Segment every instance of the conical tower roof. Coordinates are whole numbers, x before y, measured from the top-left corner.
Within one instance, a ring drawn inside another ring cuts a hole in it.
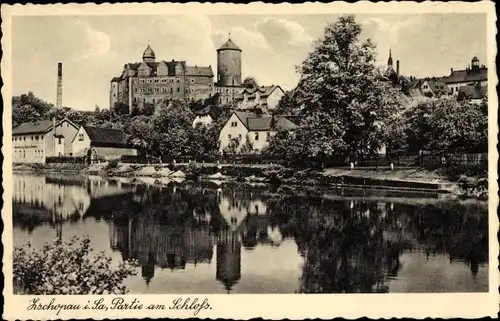
[[[216,51],[229,50],[236,50],[241,52],[242,51],[230,38]]]

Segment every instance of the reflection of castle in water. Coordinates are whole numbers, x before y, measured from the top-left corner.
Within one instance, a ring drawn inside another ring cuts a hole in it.
[[[121,252],[123,259],[137,259],[141,267],[143,277],[148,284],[154,276],[156,267],[173,270],[186,268],[187,263],[194,265],[212,262],[214,247],[216,245],[216,279],[221,282],[229,293],[241,277],[241,245],[251,249],[258,244],[279,245],[281,238],[278,228],[268,229],[270,218],[265,203],[258,199],[249,200],[242,195],[217,193],[203,193],[204,199],[201,204],[192,204],[186,208],[181,205],[193,195],[182,196],[182,191],[164,188],[158,188],[153,194],[146,196],[154,190],[150,188],[141,195],[134,196],[135,202],[142,202],[141,208],[133,214],[115,217],[110,223],[110,242],[113,249]],[[190,217],[183,216],[177,220],[165,221],[164,216],[174,213],[167,212],[170,208],[182,209],[186,215],[191,213]],[[159,217],[152,215],[151,207],[155,207],[155,213],[163,213]]]

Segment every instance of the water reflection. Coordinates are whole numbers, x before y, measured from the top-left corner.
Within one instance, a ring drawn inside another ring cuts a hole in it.
[[[72,225],[98,239],[103,238],[83,223],[88,219],[107,225],[108,253],[119,253],[122,259],[136,259],[140,262],[139,275],[147,289],[142,289],[137,282],[131,281],[131,291],[178,293],[186,291],[209,293],[296,292],[307,293],[331,293],[487,291],[488,236],[486,207],[480,204],[463,205],[457,202],[411,201],[390,202],[342,197],[301,197],[287,193],[279,193],[264,187],[210,185],[199,183],[152,182],[147,184],[138,181],[105,179],[94,177],[57,177],[16,174],[14,178],[13,208],[15,234],[23,235],[41,245],[36,229],[56,228],[58,237],[65,237]],[[178,271],[188,275],[187,283],[176,286],[175,279],[185,279]],[[168,289],[160,286],[168,279],[170,284]]]

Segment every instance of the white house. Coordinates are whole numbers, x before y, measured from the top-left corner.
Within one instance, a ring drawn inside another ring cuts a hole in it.
[[[281,87],[274,85],[269,86],[264,86],[253,88],[245,88],[240,95],[238,95],[235,99],[238,109],[250,109],[260,107],[268,110],[272,110],[277,107],[278,103],[285,93]]]
[[[137,155],[137,149],[127,143],[127,138],[124,132],[120,130],[107,128],[101,128],[86,126],[81,126],[76,134],[72,139],[73,153],[76,156],[84,156],[89,148],[94,148],[97,152],[97,156],[103,156],[106,158],[116,158],[124,155],[135,156]]]
[[[13,159],[13,163],[45,163],[46,157],[57,156],[70,156],[73,154],[71,141],[75,134],[78,130],[78,126],[67,119],[57,121],[54,129],[54,122],[51,120],[45,120],[34,122],[23,123],[12,129]]]
[[[443,80],[449,88],[452,95],[458,95],[462,87],[476,84],[480,84],[482,86],[487,86],[488,76],[488,70],[486,66],[480,65],[480,61],[477,57],[473,57],[471,61],[471,65],[465,69],[459,70],[455,70],[451,69],[450,75],[443,78]]]
[[[197,113],[192,125],[194,129],[198,124],[204,124],[202,125],[208,126],[212,124],[213,120],[212,116],[211,115],[211,106],[208,106],[202,110]]]
[[[219,136],[220,146],[220,150],[224,151],[229,145],[233,141],[238,143],[237,151],[250,142],[253,150],[259,152],[268,145],[269,138],[279,130],[293,130],[298,126],[285,117],[281,116],[262,115],[243,112],[233,112],[229,119],[222,129]]]

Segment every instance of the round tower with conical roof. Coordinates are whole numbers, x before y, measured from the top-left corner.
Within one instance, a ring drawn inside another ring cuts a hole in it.
[[[217,82],[219,86],[225,86],[223,87],[233,86],[237,87],[241,86],[242,81],[241,80],[242,76],[241,69],[241,58],[242,50],[233,42],[229,36],[228,40],[217,50],[217,73],[218,75]]]

